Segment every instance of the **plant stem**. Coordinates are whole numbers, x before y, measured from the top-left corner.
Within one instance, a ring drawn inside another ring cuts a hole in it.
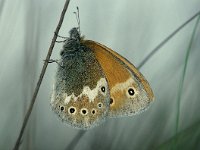
[[[185,78],[186,72],[188,61],[192,46],[195,35],[200,19],[200,15],[199,15],[195,24],[191,37],[188,48],[187,49],[185,58],[184,63],[185,61],[184,65],[183,72],[180,80],[178,92],[177,101],[177,113],[176,122],[175,135],[179,134],[178,133],[179,124],[180,116],[180,109],[181,99],[183,88]],[[176,149],[177,140],[179,139],[176,139],[175,142],[174,148]]]
[[[148,54],[138,66],[137,68],[141,68],[154,54],[155,53],[166,43],[177,33],[185,26],[190,22],[196,17],[200,14],[200,11],[197,12],[197,13],[185,22],[174,31],[167,37],[157,46]]]
[[[60,19],[57,26],[55,31],[54,34],[53,38],[48,51],[44,64],[39,77],[37,84],[35,88],[35,90],[33,95],[28,109],[24,118],[23,122],[19,135],[17,139],[14,147],[13,150],[18,150],[21,143],[21,139],[23,135],[24,131],[28,121],[34,105],[38,92],[40,88],[40,86],[42,82],[44,75],[46,71],[47,65],[48,67],[48,62],[52,53],[57,37],[58,34],[61,27],[62,23],[64,19],[65,14],[69,4],[70,0],[66,0],[65,5],[64,3],[64,7],[61,14]]]

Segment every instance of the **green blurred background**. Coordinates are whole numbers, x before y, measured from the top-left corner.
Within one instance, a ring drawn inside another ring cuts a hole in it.
[[[62,150],[66,149],[83,150],[120,150],[173,149],[200,149],[200,26],[199,24],[193,38],[191,48],[189,46],[197,18],[196,18],[185,27],[160,49],[142,66],[140,70],[152,86],[155,96],[155,101],[147,111],[133,117],[128,117],[116,119],[109,119],[102,125],[85,132],[73,128],[61,122],[51,110],[50,105],[50,97],[52,89],[52,85],[55,76],[56,64],[49,64],[32,113],[26,129],[20,149],[25,150]],[[19,133],[25,113],[27,109],[35,87],[45,58],[65,1],[63,0],[0,0],[0,110],[0,149],[5,150],[12,149]],[[77,26],[76,18],[73,12],[76,11],[76,6],[80,6],[81,32],[88,39],[97,41],[111,48],[125,57],[137,66],[141,63],[150,52],[163,40],[183,23],[193,15],[200,10],[200,0],[122,0],[103,0],[99,1],[89,0],[71,0],[61,29],[59,34],[63,36],[68,36],[68,32],[72,27]],[[62,44],[56,44],[51,59],[58,59]],[[185,74],[184,82],[182,79]]]

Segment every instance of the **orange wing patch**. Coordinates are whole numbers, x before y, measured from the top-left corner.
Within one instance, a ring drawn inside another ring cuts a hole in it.
[[[103,69],[106,77],[107,78],[110,91],[111,99],[110,112],[110,116],[132,115],[133,114],[137,112],[146,108],[150,101],[152,101],[154,96],[149,84],[148,83],[141,73],[127,60],[112,50],[101,44],[93,41],[87,40],[83,40],[82,43],[89,47],[94,52],[95,56]],[[129,87],[135,90],[134,96],[129,96],[128,92]],[[138,90],[141,86],[142,84],[143,89]],[[136,81],[139,80],[139,83]]]
[[[104,45],[101,44],[90,40],[86,40],[86,43],[90,43],[90,44],[94,43],[98,45],[98,46],[103,48],[104,49],[108,51],[121,60],[125,63],[138,78],[144,86],[144,88],[148,94],[151,100],[154,100],[154,95],[152,90],[149,84],[142,74],[138,71],[136,67],[125,58],[120,55],[116,52],[109,48]]]

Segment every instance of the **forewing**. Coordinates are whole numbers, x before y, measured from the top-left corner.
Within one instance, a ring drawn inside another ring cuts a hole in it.
[[[109,116],[112,117],[116,117],[126,115],[132,115],[137,113],[140,112],[148,107],[151,101],[152,102],[154,98],[154,96],[152,90],[149,84],[142,74],[140,73],[136,67],[123,57],[109,48],[99,43],[93,41],[87,40],[83,43],[94,52],[96,58],[100,64],[102,68],[107,79],[110,91],[110,107]]]

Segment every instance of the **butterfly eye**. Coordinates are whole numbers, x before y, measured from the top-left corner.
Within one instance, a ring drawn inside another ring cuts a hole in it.
[[[76,112],[76,108],[74,107],[70,107],[68,110],[69,113],[71,114],[75,114]]]
[[[97,104],[98,108],[102,108],[103,106],[103,104],[101,102]]]
[[[88,111],[86,108],[82,108],[84,109],[81,109],[81,114],[83,115],[87,115]]]
[[[102,85],[101,90],[104,94],[105,90],[105,87],[103,86]]]
[[[135,93],[134,89],[133,88],[129,88],[128,91],[129,96],[133,96]]]

